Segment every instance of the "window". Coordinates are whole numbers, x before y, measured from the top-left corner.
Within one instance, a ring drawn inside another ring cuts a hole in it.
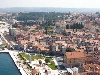
[[[71,59],[70,62],[71,64]]]
[[[74,62],[75,64],[75,60],[74,58]]]
[[[71,64],[71,60],[70,58],[70,62]]]

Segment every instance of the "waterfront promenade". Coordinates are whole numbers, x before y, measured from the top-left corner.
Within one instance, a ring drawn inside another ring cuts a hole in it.
[[[23,66],[18,63],[18,58],[15,56],[19,53],[18,52],[7,50],[2,50],[4,51],[0,51],[1,52],[8,52],[13,60],[19,71],[20,71],[21,75],[30,75],[28,74],[27,74],[25,70],[24,71]]]

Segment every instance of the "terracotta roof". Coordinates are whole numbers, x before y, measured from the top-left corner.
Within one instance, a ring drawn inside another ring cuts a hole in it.
[[[95,69],[95,73],[96,72],[100,74],[100,65],[96,64],[89,64],[82,66],[88,71],[89,71],[89,67],[91,67]]]
[[[53,43],[52,46],[57,46],[57,44],[55,43]]]
[[[65,43],[65,41],[55,41],[55,43]]]
[[[87,56],[82,52],[66,52],[66,57],[69,58],[82,58]]]
[[[33,71],[32,69],[32,73],[37,74],[35,73],[39,73],[39,70],[38,69],[34,69]]]

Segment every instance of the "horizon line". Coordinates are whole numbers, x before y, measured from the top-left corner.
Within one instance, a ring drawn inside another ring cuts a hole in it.
[[[0,7],[0,9],[13,8],[67,8],[80,9],[100,9],[100,7],[98,8],[94,8],[88,7],[90,8],[84,7]]]

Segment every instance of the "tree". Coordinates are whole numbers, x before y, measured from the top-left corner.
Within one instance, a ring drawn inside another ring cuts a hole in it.
[[[49,59],[45,59],[45,62],[48,63],[51,61]]]
[[[41,51],[40,54],[46,55],[46,52],[45,51]]]
[[[99,12],[94,13],[96,14],[100,14]]]
[[[4,16],[0,16],[0,21],[2,21],[3,17]]]
[[[12,25],[12,27],[17,28],[18,28],[18,24],[16,23]]]
[[[66,50],[66,52],[73,52],[74,50],[73,49],[68,47]]]
[[[50,51],[49,55],[50,54],[52,56],[56,55],[55,54],[55,52],[54,51]]]
[[[19,13],[17,17],[17,20],[20,21],[33,20],[37,20],[42,18],[44,14],[45,18],[44,16],[45,20],[51,21],[48,23],[52,23],[52,20],[60,20],[62,18],[57,16],[60,16],[58,15],[63,16],[64,14],[65,13],[55,12],[48,12],[50,13],[46,12],[31,12],[27,13]]]
[[[70,27],[67,23],[66,28],[67,29],[71,28]]]
[[[39,62],[40,66],[42,63],[42,61],[40,59]]]
[[[65,36],[67,36],[67,34],[65,30],[61,33]]]
[[[83,23],[82,25],[82,21],[80,25],[82,27],[80,29],[84,28]]]
[[[46,25],[45,30],[45,34],[49,33],[48,32],[47,28],[48,28]]]
[[[67,75],[73,75],[69,72],[67,72]]]
[[[99,32],[99,29],[96,29],[96,32]]]
[[[12,50],[13,50],[13,47],[9,48]]]
[[[41,49],[39,47],[38,52],[40,56]]]
[[[82,21],[81,23],[75,23],[69,27],[71,28],[69,29],[73,29],[73,32],[75,28],[77,32],[77,29],[81,29],[84,28],[83,23],[82,25]]]
[[[94,51],[98,51],[98,47],[96,47],[95,46]]]
[[[47,22],[48,26],[53,25],[53,24],[52,20],[48,20]]]

